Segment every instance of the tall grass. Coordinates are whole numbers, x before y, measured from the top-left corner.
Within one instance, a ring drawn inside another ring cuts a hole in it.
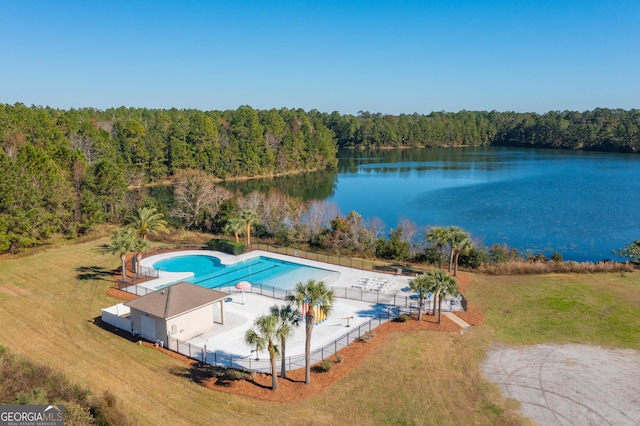
[[[552,260],[543,262],[536,262],[519,259],[515,259],[505,262],[484,264],[479,267],[479,272],[492,275],[517,275],[540,274],[563,273],[591,273],[630,272],[634,270],[634,266],[629,263],[607,262],[572,262],[574,261],[557,262]]]
[[[65,408],[65,425],[105,424],[129,425],[134,423],[121,410],[116,397],[110,392],[105,392],[104,397],[96,396],[88,389],[72,382],[62,373],[47,366],[34,363],[22,356],[14,354],[0,345],[0,404],[62,404]]]

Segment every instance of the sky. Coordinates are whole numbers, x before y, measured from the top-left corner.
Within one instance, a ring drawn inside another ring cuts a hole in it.
[[[246,1],[111,0],[107,1],[0,0],[0,103],[34,105],[65,109],[89,107],[99,109],[126,107],[225,110],[247,105],[257,109],[285,108],[356,114],[360,111],[391,114],[470,110],[533,112],[591,110],[595,108],[640,108],[640,0],[535,0],[311,1]]]

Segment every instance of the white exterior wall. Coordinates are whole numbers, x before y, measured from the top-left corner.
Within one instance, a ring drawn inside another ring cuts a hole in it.
[[[168,319],[166,323],[166,328],[172,337],[181,340],[186,340],[203,333],[212,329],[214,325],[214,308],[218,303],[216,303],[201,307],[195,310],[184,313],[176,317]],[[175,324],[175,333],[172,333],[172,328]]]
[[[144,315],[151,319],[155,322],[155,328],[156,334],[155,339],[149,338],[150,341],[160,341],[165,342],[164,345],[166,345],[167,335],[167,331],[165,322],[163,319],[150,315],[143,313],[135,309],[131,309],[131,313],[130,317],[131,321],[131,327],[133,335],[140,335],[142,327],[140,317]]]

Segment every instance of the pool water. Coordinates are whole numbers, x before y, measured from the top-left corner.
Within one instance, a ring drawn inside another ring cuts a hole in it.
[[[336,278],[337,272],[262,256],[231,265],[223,265],[217,257],[202,255],[188,255],[174,257],[157,262],[153,266],[156,270],[171,272],[194,272],[194,277],[184,280],[210,289],[237,285],[239,281],[248,281],[254,286],[270,286],[285,290],[293,289],[298,282],[305,282],[310,279],[327,282]]]

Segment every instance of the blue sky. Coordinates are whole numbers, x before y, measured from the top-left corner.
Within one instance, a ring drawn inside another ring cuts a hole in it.
[[[598,107],[631,109],[640,107],[640,0],[547,0],[335,1],[56,1],[0,0],[0,102],[68,108],[95,107],[194,108],[204,110],[225,110],[247,105],[260,109],[287,107],[355,115],[359,110],[392,114],[439,111],[488,110],[544,113],[551,110],[588,110]]]

